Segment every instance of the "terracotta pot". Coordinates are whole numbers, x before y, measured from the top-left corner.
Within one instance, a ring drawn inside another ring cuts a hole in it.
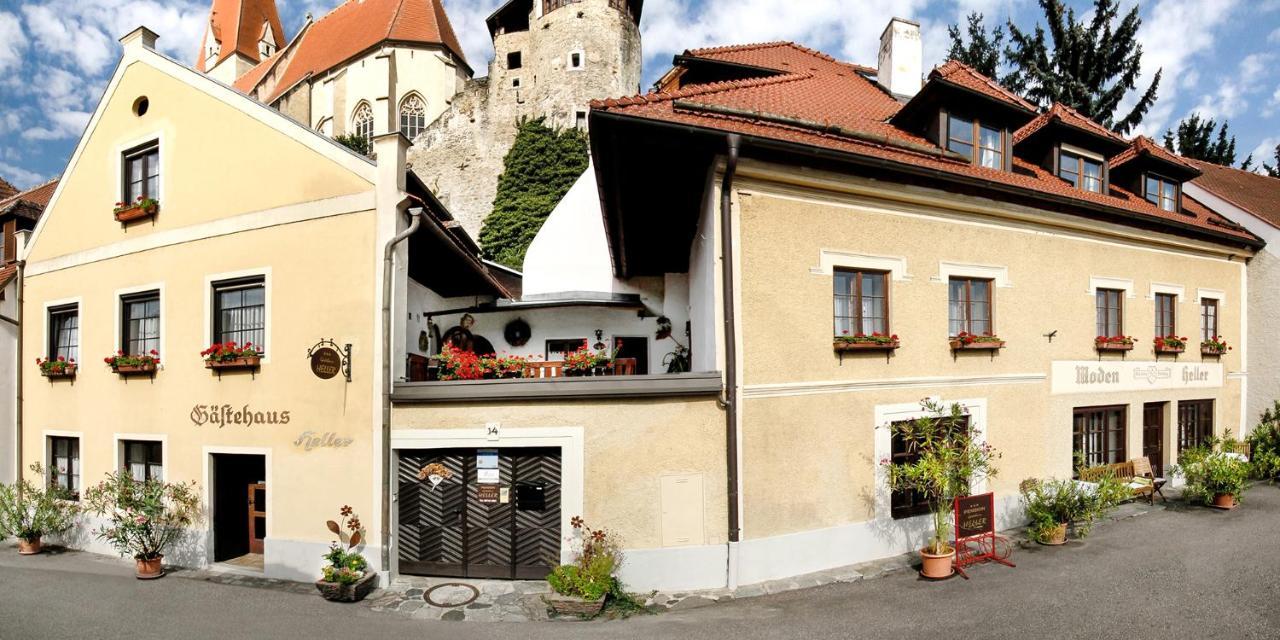
[[[114,213],[115,220],[119,222],[129,222],[153,216],[158,211],[158,205],[153,204],[148,206],[135,205],[121,210]]]
[[[18,538],[18,544],[19,554],[24,555],[35,555],[40,553],[42,549],[42,543],[40,535],[30,539]]]
[[[220,361],[206,360],[205,365],[207,369],[220,370],[247,369],[256,368],[260,366],[261,356],[251,356],[230,360]]]
[[[932,554],[928,548],[922,548],[920,552],[922,563],[920,574],[927,579],[938,579],[947,578],[954,574],[954,562],[955,550],[949,550],[944,554]]]
[[[833,341],[833,349],[837,352],[860,351],[887,351],[899,349],[900,345],[900,341],[893,341],[881,343],[871,342],[851,342],[838,339]]]
[[[64,367],[63,371],[58,371],[50,370],[46,371],[42,370],[41,375],[47,378],[74,378],[76,375],[77,365],[72,364]]]
[[[1229,493],[1220,493],[1215,495],[1213,501],[1213,506],[1223,509],[1234,509],[1237,503],[1234,495]]]
[[[122,375],[141,374],[148,374],[156,372],[159,365],[153,364],[144,364],[142,365],[125,365],[113,366],[113,371],[118,374]]]
[[[1006,342],[1002,341],[991,342],[993,341],[977,341],[966,344],[961,340],[957,339],[949,340],[949,345],[952,350],[998,350],[1004,348]]]
[[[165,574],[162,563],[163,559],[163,554],[155,558],[151,559],[136,558],[136,577],[141,580],[148,580],[162,578]]]
[[[1100,352],[1105,351],[1131,351],[1134,347],[1132,343],[1127,344],[1123,343],[1101,343],[1095,342],[1095,349]]]
[[[1041,536],[1037,541],[1041,544],[1055,546],[1062,545],[1066,543],[1067,529],[1067,523],[1061,523]]]

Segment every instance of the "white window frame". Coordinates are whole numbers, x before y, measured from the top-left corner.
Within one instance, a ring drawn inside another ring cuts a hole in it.
[[[262,364],[268,364],[273,353],[272,328],[273,324],[272,291],[272,267],[260,267],[238,271],[206,275],[204,279],[204,341],[202,349],[212,344],[213,322],[213,301],[214,285],[220,282],[247,278],[262,277],[264,290],[264,339]]]
[[[1134,281],[1130,279],[1096,276],[1091,276],[1089,280],[1089,286],[1086,294],[1093,298],[1096,298],[1096,293],[1098,289],[1104,289],[1121,290],[1125,292],[1125,299],[1135,299],[1135,292]]]
[[[115,291],[114,345],[113,353],[123,349],[123,298],[130,295],[150,292],[154,291],[158,293],[160,308],[160,346],[161,368],[163,368],[167,351],[166,341],[168,336],[167,323],[165,283],[160,282],[119,289]]]
[[[823,248],[820,252],[819,266],[810,268],[810,273],[815,275],[834,276],[835,268],[888,272],[892,281],[911,281],[912,277],[907,270],[907,258],[899,256],[881,256]]]
[[[1226,303],[1226,296],[1224,291],[1216,289],[1197,288],[1197,304],[1200,299],[1207,298],[1217,300],[1220,307]]]
[[[167,482],[171,481],[171,472],[172,468],[167,434],[143,433],[113,433],[113,442],[115,453],[115,472],[129,471],[125,466],[125,458],[124,441],[132,441],[159,442],[161,446],[162,481]]]
[[[348,134],[358,134],[357,127],[357,122],[361,122],[364,120],[357,120],[357,116],[361,111],[362,107],[368,109],[369,115],[369,134],[367,138],[370,145],[370,150],[372,150],[372,143],[373,139],[376,135],[376,117],[372,105],[367,101],[361,99],[352,110],[349,122]]]
[[[960,278],[970,278],[991,280],[997,288],[1013,288],[1007,266],[970,264],[944,261],[939,261],[939,274],[932,279],[933,283],[948,284],[953,277]]]
[[[874,408],[874,455],[873,463],[875,468],[874,519],[877,523],[916,527],[927,523],[931,526],[932,515],[927,514],[894,520],[892,516],[891,489],[888,468],[878,462],[892,456],[892,423],[917,419],[931,414],[918,402],[878,406]],[[980,446],[987,442],[987,432],[988,402],[986,398],[946,400],[936,396],[926,398],[949,408],[951,404],[959,404],[967,410],[974,433],[974,443]],[[985,477],[971,483],[971,493],[975,495],[986,492],[988,483]]]
[[[584,71],[587,67],[587,59],[584,48],[579,47],[568,52],[566,58],[566,70],[573,71]],[[574,55],[578,55],[580,63],[578,66],[574,66],[572,62]]]
[[[1159,283],[1152,282],[1150,285],[1150,290],[1147,300],[1155,300],[1156,294],[1165,294],[1175,296],[1175,304],[1181,304],[1185,296],[1185,287],[1182,285]]]

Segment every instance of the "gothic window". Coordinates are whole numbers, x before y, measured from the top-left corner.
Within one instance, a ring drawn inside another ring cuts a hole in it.
[[[413,93],[402,102],[400,109],[400,121],[401,131],[411,142],[419,135],[426,126],[425,107],[421,98]]]
[[[352,119],[352,133],[355,135],[365,139],[371,147],[373,134],[373,115],[371,107],[366,103],[362,102],[355,109]]]

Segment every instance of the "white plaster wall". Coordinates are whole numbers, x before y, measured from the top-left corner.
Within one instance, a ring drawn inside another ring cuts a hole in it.
[[[714,172],[709,172],[707,180],[707,186],[704,190],[705,197],[696,233],[692,243],[688,279],[689,316],[692,324],[692,366],[694,371],[706,371],[719,370],[718,327],[720,310],[717,302],[720,296],[718,285],[719,253],[716,210],[718,189],[713,185]]]
[[[17,369],[24,364],[17,361],[18,327],[0,319],[0,483],[12,483],[16,478],[16,419]],[[15,281],[9,283],[3,290],[3,299],[0,303],[0,316],[16,319],[17,309],[16,305],[17,287]],[[34,365],[28,369],[28,374],[35,375]]]
[[[335,127],[333,131],[349,131],[355,108],[362,101],[369,103],[375,115],[375,136],[399,128],[399,102],[416,91],[426,102],[426,122],[430,123],[446,110],[467,76],[465,70],[452,62],[438,49],[392,47],[374,51],[312,81],[312,88],[319,92],[313,95],[309,126],[314,127],[326,117],[343,121],[343,126]],[[345,95],[340,105],[335,102],[335,95]],[[343,84],[342,91],[336,91],[335,83]]]
[[[563,292],[595,292],[608,293],[627,290],[614,276],[594,168],[590,164],[549,216],[530,245],[523,266],[523,292],[526,297]]]

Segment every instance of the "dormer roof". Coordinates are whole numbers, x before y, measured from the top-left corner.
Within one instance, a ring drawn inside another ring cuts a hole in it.
[[[991,119],[1001,121],[1005,127],[1016,128],[1025,124],[1036,116],[1037,107],[966,64],[956,60],[951,60],[932,70],[925,85],[893,117],[894,123],[909,129],[916,129],[933,117],[939,108],[950,111],[956,109],[987,114],[995,113]]]
[[[1051,107],[1021,128],[1014,135],[1015,146],[1056,129],[1064,129],[1086,137],[1094,142],[1099,152],[1103,152],[1109,157],[1121,153],[1130,145],[1124,138],[1090,119],[1069,106],[1055,102]]]
[[[207,64],[206,53],[203,49],[197,53],[195,69],[204,73],[236,53],[256,63],[261,61],[258,44],[263,38],[268,26],[278,40],[284,40],[285,36],[274,0],[213,0],[208,25],[207,37],[213,37],[220,45],[219,54],[213,64]]]
[[[1127,170],[1131,165],[1139,170],[1150,169],[1181,181],[1191,180],[1201,175],[1201,171],[1187,160],[1165,149],[1146,136],[1137,136],[1131,142],[1130,147],[1111,159],[1110,166],[1113,171],[1123,167]]]

